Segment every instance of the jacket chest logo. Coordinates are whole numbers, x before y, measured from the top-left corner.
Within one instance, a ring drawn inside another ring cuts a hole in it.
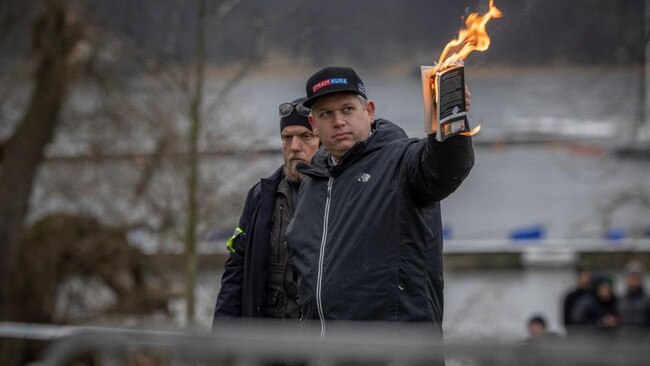
[[[358,177],[357,181],[364,183],[368,182],[368,180],[372,177],[367,173],[363,173]]]

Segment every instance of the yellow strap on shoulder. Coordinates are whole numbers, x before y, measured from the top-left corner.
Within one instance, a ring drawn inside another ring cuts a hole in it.
[[[235,253],[234,242],[235,239],[240,235],[244,234],[244,231],[239,227],[237,227],[234,232],[232,236],[228,239],[226,243],[226,247],[231,253]]]

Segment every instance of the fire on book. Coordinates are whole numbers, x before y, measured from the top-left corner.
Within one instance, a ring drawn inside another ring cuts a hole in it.
[[[501,18],[502,12],[494,5],[494,0],[490,0],[488,10],[485,14],[481,15],[477,13],[470,13],[465,20],[465,24],[460,30],[457,38],[451,40],[445,47],[431,73],[430,86],[434,95],[436,95],[435,84],[435,75],[448,69],[456,66],[469,55],[472,51],[484,51],[488,49],[490,44],[490,38],[487,33],[486,26],[491,19]],[[480,131],[481,125],[479,124],[470,131],[460,133],[468,137],[474,135]]]

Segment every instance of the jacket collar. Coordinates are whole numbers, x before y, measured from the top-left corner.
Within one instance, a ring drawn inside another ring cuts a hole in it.
[[[274,187],[280,182],[284,175],[283,170],[284,165],[282,165],[272,174],[270,176],[261,179],[262,185],[266,185],[268,184]]]
[[[407,137],[406,133],[397,125],[385,119],[378,119],[373,122],[372,129],[372,133],[367,140],[358,142],[342,157],[338,165],[334,166],[331,161],[330,155],[322,145],[312,160],[312,166],[300,163],[297,167],[298,171],[308,176],[324,178],[333,177],[335,178],[351,165],[371,153],[382,148],[387,144]]]

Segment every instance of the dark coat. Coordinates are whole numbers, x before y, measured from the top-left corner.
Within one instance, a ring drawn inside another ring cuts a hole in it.
[[[376,120],[371,137],[356,144],[341,160],[340,165],[332,166],[328,155],[323,149],[313,158],[311,167],[299,163],[298,169],[307,176],[301,185],[298,203],[286,234],[291,261],[298,274],[299,297],[304,319],[321,319],[323,330],[325,320],[358,320],[423,321],[441,324],[443,311],[442,235],[439,201],[451,194],[469,173],[474,161],[471,138],[458,136],[439,143],[433,135],[422,139],[409,139],[401,128],[386,120]]]
[[[244,234],[237,236],[234,241],[235,253],[231,252],[226,262],[215,309],[214,318],[231,317],[263,317],[265,308],[267,279],[267,260],[274,200],[278,184],[283,178],[282,166],[273,174],[267,178],[263,179],[249,190],[245,205],[238,226],[243,230]]]
[[[617,299],[613,294],[610,300],[606,301],[599,299],[594,290],[591,293],[580,298],[575,305],[572,318],[575,322],[574,324],[583,325],[589,325],[603,327],[607,326],[603,322],[604,317],[608,315],[619,317],[617,302]]]
[[[650,297],[646,294],[645,289],[642,287],[635,291],[628,290],[620,299],[619,304],[619,308],[621,319],[621,324],[625,326],[650,326]]]
[[[563,325],[568,326],[578,323],[573,317],[574,309],[579,300],[584,296],[588,296],[591,290],[578,287],[566,295],[564,299],[563,306]]]

